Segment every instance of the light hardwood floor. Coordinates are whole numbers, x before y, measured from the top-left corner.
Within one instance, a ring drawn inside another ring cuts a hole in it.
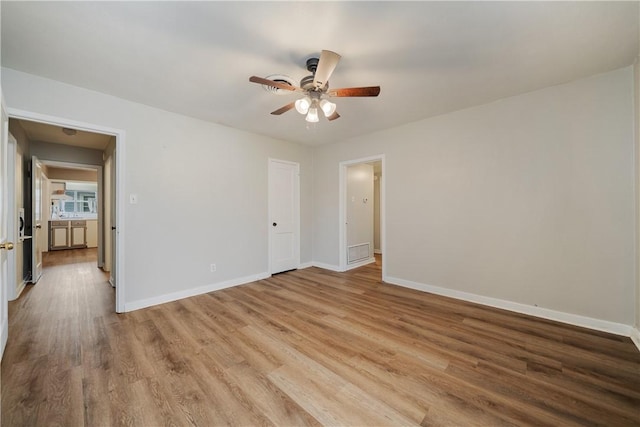
[[[379,263],[341,274],[313,268],[277,275],[269,279],[126,314],[113,314],[114,292],[96,266],[92,251],[63,251],[49,255],[43,279],[10,305],[10,335],[2,366],[2,426],[198,425],[203,426],[228,425],[255,426],[343,425],[360,426],[395,425],[493,426],[498,425],[640,425],[640,354],[629,339],[528,317],[381,283]]]

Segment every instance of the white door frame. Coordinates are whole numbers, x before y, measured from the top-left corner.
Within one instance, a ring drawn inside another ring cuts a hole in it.
[[[291,165],[296,167],[296,183],[295,185],[297,194],[295,196],[297,201],[294,214],[296,218],[296,239],[295,243],[298,249],[297,254],[296,267],[300,268],[300,187],[300,163],[273,158],[268,158],[267,183],[267,194],[268,204],[267,208],[268,244],[268,274],[272,275],[272,220],[271,216],[272,210],[272,198],[270,192],[270,183],[272,162],[277,162]]]
[[[117,258],[115,275],[117,284],[116,291],[116,298],[115,311],[119,313],[125,312],[125,300],[126,284],[124,279],[125,255],[125,247],[124,243],[125,229],[124,213],[125,201],[125,155],[125,131],[123,130],[74,120],[65,118],[41,114],[13,108],[7,108],[8,118],[21,119],[91,132],[111,135],[115,137],[116,145],[116,222],[117,226],[116,233],[116,246]]]
[[[385,168],[385,154],[380,154],[372,156],[340,162],[339,167],[339,271],[346,271],[352,268],[356,268],[359,265],[348,266],[347,261],[347,230],[346,226],[347,214],[347,168],[356,164],[369,163],[380,161],[382,166],[382,174],[380,182],[380,243],[382,254],[382,280],[386,280],[386,231],[385,186],[386,179]]]
[[[12,300],[17,298],[18,289],[16,265],[16,250],[18,250],[18,212],[15,194],[16,180],[16,170],[17,142],[13,136],[9,132],[7,142],[8,146],[7,153],[7,178],[6,182],[7,190],[7,211],[8,215],[7,230],[7,240],[14,243],[15,250],[7,252],[8,257],[7,280],[7,290],[12,290],[11,295],[7,294],[8,298]]]
[[[81,169],[92,169],[97,171],[97,184],[98,192],[97,209],[98,213],[97,220],[97,224],[98,230],[102,230],[103,225],[103,214],[100,214],[100,210],[103,205],[101,198],[104,190],[103,183],[103,166],[99,165],[60,161],[55,161],[43,159],[39,159],[42,164],[49,166],[74,169],[74,168]],[[100,231],[98,234],[98,254],[97,267],[102,268],[104,264],[104,246],[103,248],[104,243],[102,239]],[[49,204],[49,215],[51,208]]]
[[[6,276],[6,272],[2,267],[1,254],[0,257],[0,363],[6,346],[8,338],[8,290]],[[8,146],[8,122],[9,118],[1,88],[0,89],[0,151],[2,151],[1,145]],[[6,180],[3,180],[4,188],[0,187],[0,196],[3,200],[0,203],[0,219],[8,213],[6,200],[7,201],[9,194],[8,188],[6,184]],[[0,159],[4,166],[0,172],[6,174],[6,166],[7,160],[5,156]],[[2,225],[0,220],[0,229]]]

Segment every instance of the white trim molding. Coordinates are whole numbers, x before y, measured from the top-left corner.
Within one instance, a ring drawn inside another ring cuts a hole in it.
[[[435,286],[414,282],[407,280],[388,276],[383,280],[388,283],[430,293],[506,310],[582,327],[629,337],[632,332],[632,327],[628,325],[582,316],[504,300]]]
[[[315,262],[315,261],[311,264],[315,267],[316,267],[336,272],[341,272],[344,270],[341,270],[340,266],[336,265],[328,264],[320,262]]]
[[[346,268],[342,271],[346,271],[360,267],[373,263],[377,260],[373,257],[351,264],[347,264]]]
[[[311,262],[305,262],[307,263],[303,263],[299,264],[298,269],[305,269],[313,266],[313,263]]]
[[[308,263],[302,264],[299,268],[301,269],[311,267],[311,266],[335,272],[343,272],[376,262],[374,257],[349,265],[345,268],[338,265],[328,264],[320,262],[314,261]]]
[[[162,295],[132,302],[126,303],[125,308],[127,312],[145,308],[203,294],[249,283],[268,278],[272,276],[266,272],[229,280],[185,290]]]
[[[16,293],[16,297],[11,301],[18,299],[24,290],[26,286],[26,283],[23,279],[20,284],[17,286]]]
[[[636,327],[631,327],[630,336],[631,339],[634,343],[640,352],[640,330]]]
[[[8,318],[6,321],[0,318],[0,322],[2,322],[2,325],[0,327],[0,362],[2,359],[3,353],[6,347],[7,342],[8,338]],[[6,300],[4,303],[6,304]]]

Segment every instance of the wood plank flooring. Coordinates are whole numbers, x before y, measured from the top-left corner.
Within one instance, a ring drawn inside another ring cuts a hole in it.
[[[381,283],[379,262],[344,274],[312,268],[277,275],[269,279],[126,314],[113,314],[114,292],[95,262],[95,251],[81,250],[50,253],[43,277],[37,285],[28,287],[18,301],[10,303],[10,334],[2,366],[1,426],[169,426],[266,425],[286,426],[321,425],[373,426],[391,425],[490,426],[515,425],[577,425],[640,426],[640,353],[629,339],[471,304]]]

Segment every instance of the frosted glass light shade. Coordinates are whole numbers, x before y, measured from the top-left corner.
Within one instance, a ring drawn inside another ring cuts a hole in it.
[[[326,117],[328,117],[335,113],[336,109],[336,104],[333,103],[325,99],[324,99],[320,101],[319,105],[323,112]]]
[[[308,113],[306,117],[306,121],[314,123],[319,121],[318,112],[317,108],[313,107],[314,108],[309,108]]]
[[[304,98],[298,99],[295,103],[295,107],[297,111],[301,114],[307,114],[308,111],[311,105],[311,101],[310,98],[305,96]]]

